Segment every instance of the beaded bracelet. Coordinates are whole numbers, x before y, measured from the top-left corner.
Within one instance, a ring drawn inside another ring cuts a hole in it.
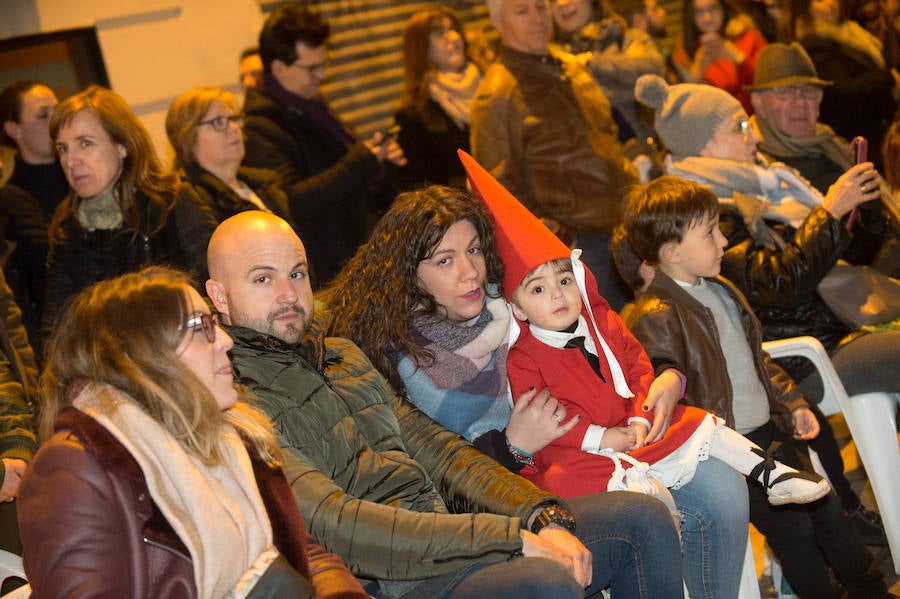
[[[518,448],[510,442],[507,435],[506,440],[508,451],[517,463],[523,464],[534,467],[534,462],[532,454]]]

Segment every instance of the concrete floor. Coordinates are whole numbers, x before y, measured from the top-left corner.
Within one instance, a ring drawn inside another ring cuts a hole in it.
[[[871,488],[863,468],[846,424],[841,414],[836,414],[829,418],[836,437],[845,463],[845,472],[853,487],[860,496],[863,503],[869,509],[877,508]],[[760,585],[762,599],[774,599],[776,596],[772,587],[771,577],[763,571],[764,567],[763,553],[764,549],[764,539],[751,525],[751,537]],[[880,569],[885,575],[885,579],[891,592],[900,596],[900,577],[894,571],[893,562],[888,547],[870,547]]]

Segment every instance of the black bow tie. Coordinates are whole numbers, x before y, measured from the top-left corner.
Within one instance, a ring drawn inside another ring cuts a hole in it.
[[[572,338],[566,343],[565,348],[578,348],[589,364],[602,381],[606,382],[604,377],[601,371],[599,358],[585,348],[585,336],[577,336]]]

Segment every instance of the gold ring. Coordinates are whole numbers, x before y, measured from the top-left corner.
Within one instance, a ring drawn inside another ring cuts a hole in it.
[[[867,187],[866,183],[860,183],[859,186],[863,193],[867,192]]]

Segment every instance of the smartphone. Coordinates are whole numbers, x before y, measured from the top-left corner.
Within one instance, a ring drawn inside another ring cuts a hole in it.
[[[854,160],[854,164],[858,164],[867,161],[867,155],[868,143],[866,138],[861,136],[856,136],[850,143],[849,148]],[[851,230],[856,220],[858,208],[854,208],[851,212],[847,220],[846,229]]]
[[[396,140],[398,136],[400,131],[400,127],[398,124],[394,124],[394,125],[382,131],[382,144],[388,143],[391,140]]]

